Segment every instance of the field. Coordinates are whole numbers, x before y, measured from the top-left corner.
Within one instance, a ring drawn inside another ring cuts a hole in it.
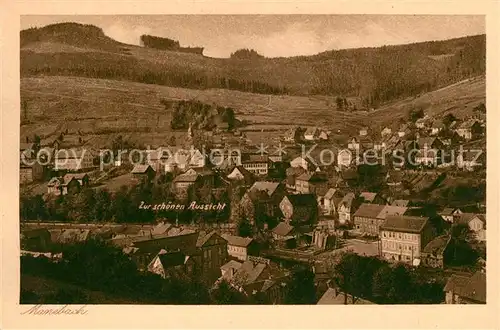
[[[53,137],[67,129],[70,134],[78,132],[85,136],[83,140],[96,147],[109,145],[110,140],[119,134],[147,145],[157,145],[167,142],[171,134],[182,139],[186,132],[173,132],[170,127],[171,115],[159,101],[164,98],[173,100],[194,99],[209,104],[214,103],[223,106],[235,108],[237,119],[250,121],[250,125],[243,129],[249,138],[256,138],[263,130],[271,136],[276,137],[292,125],[318,126],[349,135],[363,125],[366,115],[335,110],[333,98],[321,97],[275,96],[217,89],[197,90],[161,86],[122,81],[73,77],[51,76],[49,77],[21,78],[21,98],[27,102],[27,123],[21,124],[21,139],[38,133],[42,138]]]
[[[417,109],[423,109],[425,113],[432,118],[439,118],[451,113],[458,118],[464,118],[473,114],[473,108],[482,102],[486,103],[486,82],[484,76],[479,76],[474,78],[465,80],[446,87],[426,93],[414,98],[409,98],[382,106],[371,113],[369,116],[375,120],[374,124],[379,126],[397,124],[400,119],[407,120],[407,115],[410,110]]]

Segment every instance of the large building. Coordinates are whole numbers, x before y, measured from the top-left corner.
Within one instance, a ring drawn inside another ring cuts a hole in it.
[[[379,227],[384,224],[387,216],[396,215],[401,215],[405,213],[408,207],[404,207],[389,205],[373,204],[367,203],[363,203],[354,214],[354,222],[355,228],[359,231],[364,234],[375,236],[379,235]]]
[[[387,260],[392,261],[396,261],[408,263],[417,266],[420,262],[421,252],[426,245],[434,238],[434,230],[428,218],[424,217],[404,216],[388,216],[383,224],[380,228],[380,235],[382,256]]]

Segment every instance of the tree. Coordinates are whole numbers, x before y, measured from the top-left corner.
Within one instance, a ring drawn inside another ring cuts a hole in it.
[[[245,216],[239,223],[238,226],[238,235],[244,237],[251,237],[253,233],[253,228],[251,224]]]
[[[453,122],[457,120],[457,119],[451,112],[443,117],[443,124],[447,127],[453,123]]]
[[[419,108],[421,109],[416,110],[416,109],[410,111],[408,120],[413,123],[415,123],[418,119],[423,118],[425,114],[424,113],[423,109]]]
[[[285,301],[286,304],[316,304],[316,291],[314,283],[314,273],[308,268],[300,266],[296,266],[292,271],[292,278],[288,288]]]
[[[233,288],[227,281],[223,280],[218,284],[216,288],[212,290],[210,295],[211,299],[214,304],[228,305],[245,304],[249,302],[245,295]]]

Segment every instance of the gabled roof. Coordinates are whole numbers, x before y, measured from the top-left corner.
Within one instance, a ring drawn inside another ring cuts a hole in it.
[[[213,236],[217,236],[221,237],[215,232],[217,231],[212,231],[207,234],[203,233],[205,232],[200,232],[197,240],[196,245],[197,247],[201,247],[205,245]]]
[[[225,239],[228,243],[228,245],[230,245],[242,247],[247,247],[253,240],[253,238],[247,237],[236,236],[227,234],[222,234],[221,237]]]
[[[273,228],[272,232],[280,236],[288,236],[294,229],[294,227],[284,222],[280,222],[275,228]]]
[[[196,182],[199,177],[198,173],[194,174],[185,173],[178,175],[173,181],[174,183],[179,182]]]
[[[338,292],[336,288],[328,288],[327,290],[316,304],[321,305],[341,305],[345,304],[346,298],[343,292]],[[360,298],[355,298],[353,302],[353,296],[348,294],[347,297],[347,304],[374,304],[374,303],[364,299]]]
[[[135,165],[131,172],[131,173],[136,174],[143,174],[147,172],[148,170],[148,168],[153,171],[154,171],[152,167],[150,165],[146,165],[138,164],[139,165]]]
[[[366,202],[373,202],[377,195],[377,193],[369,192],[361,192],[360,195]]]
[[[161,250],[158,254],[158,258],[159,258],[163,268],[166,269],[177,266],[185,264],[189,257],[187,256],[183,253],[179,251],[172,252],[168,252],[164,250]]]
[[[481,272],[477,272],[470,277],[462,276],[453,274],[448,280],[444,289],[445,292],[453,292],[459,296],[477,301],[477,302],[486,303],[486,274]]]
[[[69,182],[72,179],[81,180],[85,178],[86,176],[87,178],[89,177],[87,173],[76,173],[74,174],[68,174],[64,175],[63,179],[65,183]]]
[[[458,222],[463,224],[467,224],[475,218],[477,217],[480,220],[484,223],[486,223],[486,219],[484,215],[483,214],[469,213],[463,213],[458,216]]]
[[[315,195],[311,194],[295,194],[291,195],[288,195],[283,198],[287,198],[294,207],[315,206],[317,205],[317,203]]]
[[[477,122],[478,121],[474,119],[470,119],[466,121],[465,121],[458,126],[458,129],[469,129],[473,127]]]
[[[230,177],[233,173],[238,172],[243,176],[243,180],[247,180],[246,181],[250,180],[254,178],[254,175],[249,171],[242,166],[240,164],[239,166],[235,166],[228,175],[227,174],[228,179],[233,179]]]
[[[354,217],[358,217],[375,218],[381,213],[384,208],[384,205],[375,204],[363,203],[354,214]]]
[[[60,177],[52,177],[49,181],[47,185],[48,186],[50,187],[62,185],[64,182],[64,178]]]
[[[449,236],[443,235],[437,237],[431,241],[423,248],[423,252],[432,254],[436,255],[440,255],[443,253],[447,246],[450,241],[451,237]]]
[[[440,215],[445,216],[449,216],[453,215],[454,212],[458,210],[459,211],[461,210],[457,208],[445,208],[440,212],[437,213]]]
[[[382,219],[386,219],[387,216],[393,216],[402,215],[406,212],[408,208],[406,207],[397,206],[391,205],[385,205],[384,207],[377,217],[377,218]]]
[[[428,221],[428,217],[402,216],[404,215],[388,215],[385,222],[380,229],[383,230],[396,231],[403,232],[420,233]]]
[[[328,179],[324,176],[326,175],[316,172],[312,172],[314,173],[304,173],[297,177],[296,180],[306,181],[311,182],[328,181]]]
[[[249,192],[253,193],[254,192],[266,192],[269,197],[273,195],[277,188],[278,188],[279,184],[278,182],[264,181],[257,181],[259,182],[255,182],[249,190]]]
[[[435,142],[439,142],[439,140],[437,138],[433,137],[421,137],[417,139],[417,143],[420,149],[422,149],[426,147],[428,148],[432,148],[432,147]]]
[[[398,200],[394,200],[391,204],[391,206],[401,207],[405,207],[406,208],[410,202],[411,201],[407,200],[400,199]]]
[[[337,191],[337,189],[331,188],[330,187],[324,196],[324,199],[330,199],[334,197]]]
[[[225,264],[221,266],[221,270],[225,270],[230,269],[238,270],[242,265],[242,263],[234,260],[230,260]]]
[[[339,204],[339,208],[342,204],[343,205],[347,207],[351,207],[352,203],[355,198],[355,197],[354,193],[350,192],[351,193],[347,193],[342,199]]]

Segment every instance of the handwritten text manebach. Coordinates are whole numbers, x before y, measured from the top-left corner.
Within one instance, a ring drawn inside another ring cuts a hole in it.
[[[86,310],[86,305],[79,307],[74,306],[73,308],[68,305],[58,306],[47,306],[38,304],[21,313],[21,315],[79,315],[84,315],[88,313],[88,310]]]

